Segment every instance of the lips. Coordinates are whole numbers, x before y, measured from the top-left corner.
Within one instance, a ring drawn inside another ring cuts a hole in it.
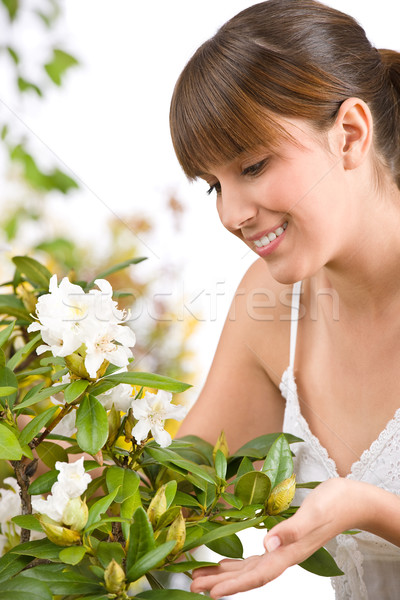
[[[278,237],[283,234],[289,222],[286,221],[275,229],[260,233],[250,237],[247,241],[252,241],[258,249],[269,244],[273,241]]]

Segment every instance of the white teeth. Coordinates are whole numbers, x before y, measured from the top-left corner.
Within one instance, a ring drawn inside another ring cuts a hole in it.
[[[288,223],[289,222],[285,222],[282,226],[278,227],[274,232],[271,232],[264,236],[260,239],[259,240],[255,240],[254,243],[256,247],[260,248],[267,245],[281,235],[287,227]]]

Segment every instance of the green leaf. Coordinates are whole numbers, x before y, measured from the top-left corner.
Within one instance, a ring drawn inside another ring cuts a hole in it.
[[[82,546],[71,546],[60,551],[59,556],[60,560],[67,564],[74,565],[78,564],[84,557],[86,553],[86,549]]]
[[[5,386],[4,387],[0,387],[0,397],[8,396],[9,395],[17,391],[17,387]]]
[[[97,521],[102,514],[106,512],[111,504],[115,499],[118,492],[118,487],[113,492],[96,501],[91,507],[89,511],[89,515],[85,530]]]
[[[120,503],[131,496],[135,494],[139,486],[140,479],[137,473],[129,469],[114,466],[107,469],[106,474],[106,482],[109,493],[118,488],[117,494],[115,498],[115,502]]]
[[[211,465],[212,467],[213,463],[213,445],[199,437],[194,435],[187,435],[177,440],[173,440],[171,448],[178,442],[188,442],[191,446],[188,451],[193,451],[193,450],[201,455],[203,459],[202,463]]]
[[[52,600],[52,595],[49,588],[43,581],[28,579],[20,575],[19,575],[9,581],[6,581],[1,584],[0,600],[12,599],[13,600],[26,600],[27,596],[31,600]]]
[[[96,557],[100,562],[105,569],[114,558],[121,566],[125,558],[125,554],[124,550],[120,544],[116,542],[100,542],[96,549]]]
[[[179,514],[181,510],[181,507],[177,506],[173,506],[165,511],[159,518],[157,522],[157,530],[160,530],[167,526],[171,524]]]
[[[129,538],[130,527],[130,523],[134,514],[139,507],[142,507],[142,502],[140,493],[139,488],[134,495],[129,497],[121,503],[120,508],[120,514],[122,518],[126,518],[130,522],[122,523],[122,529],[125,539]]]
[[[296,489],[314,489],[322,482],[318,481],[314,481],[312,482],[300,483],[296,483]]]
[[[246,456],[257,459],[262,459],[266,457],[269,450],[278,437],[282,435],[281,433],[264,434],[256,438],[247,443],[234,453],[233,457],[242,457]],[[289,444],[303,441],[302,439],[290,434],[284,434]]]
[[[258,471],[251,471],[241,476],[236,483],[235,488],[235,494],[242,502],[244,506],[255,504],[264,504],[267,500],[271,490],[271,481],[267,475]]]
[[[50,174],[46,176],[46,180],[45,182],[47,190],[56,189],[62,193],[67,194],[70,189],[75,189],[79,188],[78,183],[68,175],[57,168],[50,173]]]
[[[9,460],[20,460],[22,456],[23,451],[19,442],[15,434],[7,427],[4,424],[0,423],[0,459]]]
[[[9,46],[8,45],[7,50],[8,52],[15,64],[18,65],[20,61],[20,58],[18,54],[15,49]]]
[[[13,548],[10,552],[14,554],[31,556],[44,559],[53,560],[58,560],[60,550],[60,546],[53,544],[50,540],[46,539],[36,540],[32,541],[21,544]]]
[[[174,499],[174,503],[180,506],[190,507],[194,507],[199,508],[201,505],[195,497],[185,493],[178,490],[176,494]]]
[[[175,546],[176,542],[177,541],[174,540],[164,543],[139,558],[127,572],[127,577],[129,581],[136,581],[147,572],[157,567],[170,553]]]
[[[155,548],[155,542],[153,529],[145,511],[144,511],[143,507],[138,507],[134,514],[134,519],[130,528],[129,543],[126,562],[126,568],[128,572],[137,562],[142,557]]]
[[[140,372],[123,372],[118,374],[113,374],[102,379],[101,381],[109,381],[117,383],[125,383],[133,385],[154,388],[169,391],[173,393],[179,393],[184,391],[193,386],[183,383],[171,378],[155,374]]]
[[[11,521],[22,528],[42,532],[43,530],[36,516],[32,515],[19,515],[12,518]]]
[[[232,535],[221,538],[210,542],[206,544],[209,549],[216,553],[226,557],[239,559],[243,557],[243,548],[242,544],[240,540],[236,534],[232,534]]]
[[[278,484],[288,478],[293,474],[293,460],[289,444],[284,435],[282,433],[273,444],[270,449],[261,470],[269,476],[272,489]]]
[[[213,562],[190,560],[192,561],[184,561],[163,567],[163,570],[169,572],[178,573],[191,571],[199,568],[211,566],[217,566],[220,564]]]
[[[256,526],[264,520],[265,516],[260,516],[237,523],[232,523],[218,527],[218,529],[214,530],[192,540],[190,539],[185,544],[182,550],[184,552],[191,550],[191,549],[200,545],[205,545],[217,539],[225,537],[238,532],[247,528]]]
[[[312,573],[322,576],[328,577],[332,577],[336,576],[343,575],[343,573],[339,568],[333,558],[325,548],[321,548],[300,564],[298,565],[306,570]]]
[[[133,264],[137,264],[147,259],[147,257],[136,257],[138,258],[129,259],[123,262],[117,264],[104,271],[99,274],[91,281],[87,284],[86,289],[89,289],[95,285],[95,279],[103,279],[116,272],[126,268]]]
[[[15,373],[17,380],[21,380],[27,377],[30,377],[34,375],[46,374],[51,372],[53,368],[49,367],[40,367],[35,369],[23,371]],[[43,388],[44,382],[41,382]]]
[[[3,347],[4,345],[8,340],[13,330],[15,325],[15,321],[12,322],[12,323],[0,331],[0,347]]]
[[[225,456],[222,451],[218,449],[215,455],[215,468],[217,476],[218,477],[222,480],[225,480],[227,468],[227,460]]]
[[[84,452],[94,455],[101,449],[106,442],[108,437],[108,423],[106,410],[97,398],[92,395],[87,395],[82,401],[77,411],[76,420],[76,426],[78,430],[76,438],[79,445]]]
[[[206,468],[183,458],[180,458],[178,454],[165,448],[159,449],[149,447],[145,448],[150,455],[162,464],[166,464],[166,466],[175,465],[185,470],[189,473],[192,473],[204,480],[215,485],[217,483],[214,475],[205,469]]]
[[[24,445],[29,443],[53,417],[60,407],[54,406],[46,410],[42,413],[30,421],[21,432],[19,439],[20,444]]]
[[[136,594],[136,598],[140,600],[204,600],[204,595],[199,594],[185,591],[181,590],[171,589],[163,589],[161,590],[150,590]]]
[[[80,379],[69,384],[67,388],[65,389],[64,394],[65,400],[67,404],[71,403],[75,400],[82,394],[84,393],[90,382],[84,379]]]
[[[0,558],[0,584],[4,581],[8,581],[12,577],[23,569],[32,560],[30,557],[20,556],[8,552]]]
[[[48,75],[51,79],[56,85],[60,86],[62,82],[62,78],[66,71],[73,66],[77,65],[78,61],[71,55],[59,49],[54,49],[52,61],[45,65],[45,69]]]
[[[0,314],[12,316],[22,319],[29,322],[32,320],[22,301],[14,295],[10,294],[0,294]]]
[[[2,3],[6,9],[7,9],[10,21],[12,21],[15,19],[19,9],[19,0],[2,0]]]
[[[41,337],[40,333],[36,334],[25,346],[21,348],[11,357],[7,363],[7,367],[13,371],[41,342]]]
[[[66,450],[61,446],[51,442],[45,441],[37,446],[36,451],[41,461],[47,466],[51,469],[54,469],[57,461],[64,462],[68,462],[68,456]]]
[[[8,393],[0,394],[0,404],[4,407],[8,406],[12,409],[17,397],[18,382],[15,375],[12,370],[4,366],[0,368],[0,386],[5,389],[8,388],[13,388]]]
[[[21,574],[28,581],[34,582],[36,580],[45,581],[48,586],[54,595],[60,595],[68,597],[78,595],[81,600],[88,594],[99,594],[104,593],[104,588],[92,578],[80,574],[77,568],[70,567],[65,564],[47,564],[28,569]],[[58,550],[60,553],[60,546]]]
[[[46,267],[31,257],[25,256],[14,256],[12,259],[17,268],[31,283],[40,288],[48,290],[51,274]]]
[[[20,91],[23,93],[27,91],[33,91],[40,97],[44,96],[40,88],[35,84],[19,76],[17,80],[17,84]]]
[[[174,500],[177,490],[177,481],[175,480],[170,480],[165,486],[165,492],[167,503],[167,509],[171,506]]]
[[[242,460],[240,464],[237,472],[237,476],[238,478],[246,473],[250,472],[255,470],[252,462],[249,458],[245,456]]]
[[[52,486],[57,480],[59,472],[56,470],[51,470],[41,475],[34,480],[29,486],[28,490],[31,495],[39,495],[47,493],[51,491]]]

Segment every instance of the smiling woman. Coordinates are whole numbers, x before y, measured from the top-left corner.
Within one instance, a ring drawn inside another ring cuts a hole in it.
[[[173,93],[170,117],[172,137],[177,157],[189,179],[204,178],[215,193],[220,222],[260,257],[246,273],[234,298],[206,384],[179,433],[195,433],[214,442],[223,427],[233,449],[255,435],[282,430],[302,437],[306,442],[297,448],[296,467],[298,481],[321,480],[325,482],[310,493],[298,490],[297,499],[302,505],[294,517],[274,527],[265,539],[266,554],[240,562],[232,561],[196,573],[192,591],[210,590],[213,599],[265,584],[327,543],[345,574],[333,582],[338,600],[392,599],[399,587],[400,541],[400,478],[397,472],[400,445],[397,374],[400,357],[400,241],[400,150],[398,134],[400,126],[400,53],[374,48],[354,18],[313,0],[268,0],[242,11],[199,48],[183,70]],[[347,529],[363,530],[352,538],[340,534]],[[255,299],[262,293],[272,301],[262,304]]]

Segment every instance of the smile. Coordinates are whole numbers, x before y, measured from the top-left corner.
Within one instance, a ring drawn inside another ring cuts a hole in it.
[[[271,242],[281,235],[287,227],[288,223],[287,221],[281,226],[280,226],[275,230],[262,237],[261,239],[257,240],[254,241],[255,246],[259,248],[266,246]]]

